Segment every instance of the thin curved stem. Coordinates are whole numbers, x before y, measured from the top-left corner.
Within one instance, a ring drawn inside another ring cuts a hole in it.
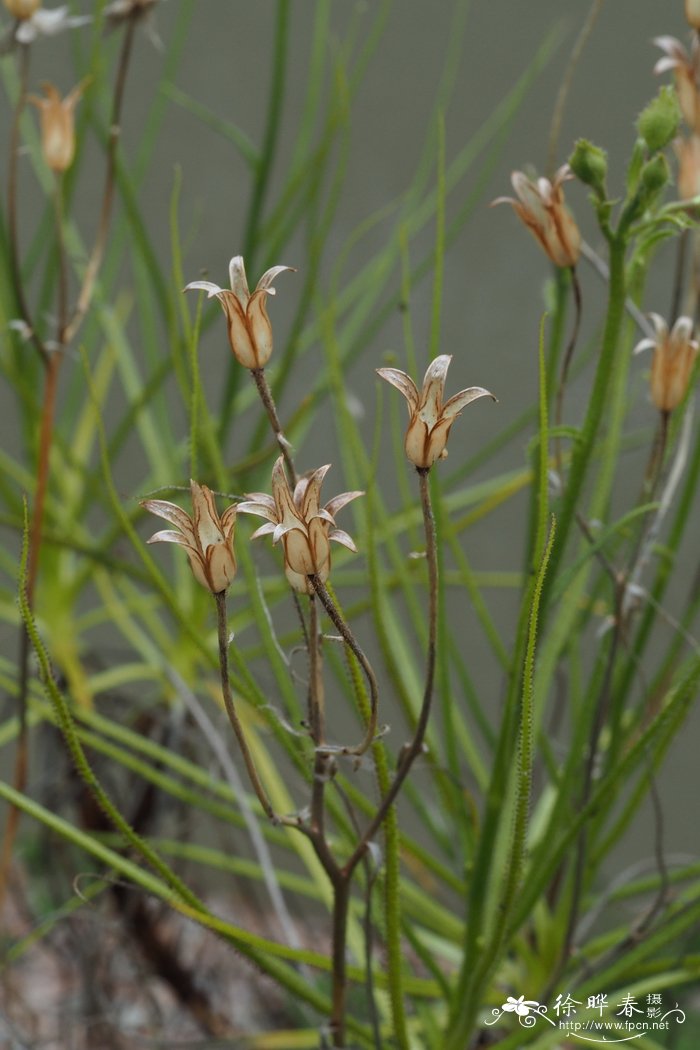
[[[420,491],[426,543],[429,583],[429,632],[422,706],[412,741],[402,751],[396,772],[387,792],[344,869],[350,873],[362,857],[369,843],[380,827],[399,792],[415,760],[422,751],[432,706],[437,648],[437,632],[439,583],[436,532],[429,485],[429,468],[417,468],[420,484]]]
[[[311,826],[314,833],[323,838],[325,834],[325,787],[329,774],[329,755],[322,750],[325,739],[325,710],[320,648],[321,642],[318,618],[318,607],[315,595],[309,595],[310,614],[309,635],[309,673],[308,718],[309,730],[316,749],[314,764],[311,806]]]
[[[276,440],[282,454],[286,468],[290,476],[293,490],[297,482],[297,474],[291,454],[291,447],[283,432],[278,416],[274,399],[263,368],[250,369]]]
[[[66,330],[68,309],[68,276],[66,262],[64,231],[63,181],[60,173],[55,173],[54,186],[54,199],[58,264],[58,292],[56,338],[59,348],[64,346]]]
[[[214,594],[217,612],[219,660],[222,694],[224,705],[243,757],[251,784],[266,816],[275,824],[284,824],[288,826],[301,827],[298,818],[278,816],[275,812],[260,778],[234,703],[230,685],[228,657],[229,637],[226,604],[226,591]]]
[[[376,677],[367,657],[357,642],[350,628],[344,619],[330,594],[321,580],[315,573],[308,577],[331,620],[344,641],[354,654],[362,668],[368,683],[370,692],[370,716],[365,736],[361,743],[355,747],[342,747],[340,753],[360,756],[370,747],[376,735],[378,714],[378,689]]]
[[[67,345],[74,339],[82,323],[91,303],[95,285],[107,244],[114,194],[118,145],[121,134],[121,119],[127,75],[136,24],[136,19],[130,18],[124,33],[115,84],[110,120],[109,136],[107,148],[107,164],[102,202],[97,232],[91,255],[89,259],[75,308],[64,330],[64,341]]]

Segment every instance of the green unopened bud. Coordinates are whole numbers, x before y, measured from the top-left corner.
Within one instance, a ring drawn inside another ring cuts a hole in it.
[[[659,93],[642,112],[638,118],[637,127],[639,133],[651,153],[656,153],[669,144],[677,134],[681,114],[675,90],[669,86],[665,86],[660,89]]]
[[[665,156],[662,154],[658,154],[645,164],[641,172],[640,181],[640,190],[648,203],[670,182],[670,168]]]
[[[580,181],[594,189],[597,195],[606,197],[605,182],[607,174],[607,156],[605,151],[584,139],[579,139],[576,143],[574,150],[569,159],[569,166]]]

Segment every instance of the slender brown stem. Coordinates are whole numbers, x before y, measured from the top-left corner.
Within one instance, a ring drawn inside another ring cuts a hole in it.
[[[321,638],[318,619],[318,607],[315,595],[311,595],[309,598],[310,610],[309,643],[309,670],[310,674],[308,704],[308,713],[309,729],[316,749],[314,763],[311,809],[311,825],[313,832],[321,838],[325,837],[325,786],[329,775],[330,757],[322,750],[325,739],[325,717],[324,690],[321,663]]]
[[[278,816],[274,810],[260,778],[233,700],[229,677],[228,653],[229,641],[226,600],[226,591],[214,594],[217,610],[219,660],[222,692],[225,708],[241,751],[251,784],[266,816],[276,824],[285,824],[289,826],[299,827],[299,818]]]
[[[334,894],[332,930],[333,934],[332,953],[332,1010],[330,1022],[332,1045],[339,1048],[345,1047],[345,1020],[347,989],[346,962],[347,927],[350,896],[350,875],[336,877],[333,883]]]
[[[115,83],[110,120],[109,138],[107,148],[107,162],[102,202],[97,232],[91,255],[87,265],[77,302],[72,315],[65,328],[65,344],[70,343],[75,337],[90,306],[97,278],[107,243],[114,193],[118,145],[121,134],[121,116],[128,69],[136,24],[136,19],[130,18],[124,32]]]
[[[437,648],[437,632],[439,585],[436,532],[429,487],[429,469],[417,468],[420,485],[420,491],[425,533],[429,583],[429,631],[425,678],[422,704],[413,739],[402,751],[394,777],[372,820],[366,829],[350,859],[345,864],[343,871],[351,872],[362,857],[369,843],[380,827],[399,792],[415,760],[422,751],[432,706]]]
[[[331,620],[344,641],[356,657],[362,668],[368,683],[370,692],[370,716],[365,736],[359,745],[355,747],[344,747],[340,750],[344,754],[361,756],[371,745],[376,735],[378,712],[378,688],[375,674],[365,654],[357,642],[349,626],[343,618],[333,599],[318,575],[312,574],[308,578]]]
[[[261,400],[271,425],[274,435],[283,457],[285,465],[291,479],[292,489],[297,485],[297,475],[290,449],[290,445],[283,432],[278,416],[274,399],[263,368],[250,369]]]
[[[54,197],[58,262],[58,298],[57,321],[57,342],[60,348],[64,346],[67,321],[68,305],[68,277],[66,259],[64,234],[63,181],[60,173],[55,173],[54,188]]]
[[[46,365],[38,455],[37,476],[33,511],[29,531],[30,542],[28,559],[26,593],[28,602],[32,606],[37,576],[42,535],[45,500],[49,474],[49,463],[55,413],[58,374],[61,358],[60,352],[49,354],[45,359]],[[31,646],[26,627],[23,623],[20,633],[18,664],[18,683],[17,706],[19,722],[19,730],[13,776],[13,785],[17,791],[24,791],[29,776],[28,719],[29,661]],[[13,848],[20,818],[19,810],[11,806],[5,827],[0,848],[0,906],[4,897]]]
[[[582,311],[582,301],[580,285],[575,267],[573,265],[570,269],[575,308],[574,325],[563,359],[556,398],[555,415],[555,427],[558,428],[562,425],[564,396],[571,362],[579,334]],[[558,434],[556,440],[555,460],[557,473],[561,472],[561,439]]]

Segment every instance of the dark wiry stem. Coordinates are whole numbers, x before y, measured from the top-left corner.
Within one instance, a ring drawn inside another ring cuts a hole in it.
[[[131,18],[128,22],[124,33],[115,84],[110,121],[109,137],[107,149],[107,164],[101,209],[96,238],[85,273],[75,309],[65,328],[65,344],[70,343],[74,338],[89,308],[93,296],[94,288],[107,244],[114,193],[118,145],[121,134],[121,116],[128,69],[137,19]]]
[[[285,824],[296,827],[300,824],[297,818],[277,816],[274,810],[260,778],[233,700],[229,679],[228,656],[229,641],[226,604],[226,591],[214,594],[217,610],[219,659],[222,695],[227,713],[243,757],[251,784],[266,816],[276,824]]]
[[[365,831],[354,852],[343,869],[351,872],[362,857],[369,843],[383,822],[389,809],[399,792],[415,760],[422,751],[432,705],[437,646],[438,594],[439,586],[436,533],[429,486],[429,469],[417,468],[420,484],[420,490],[424,524],[429,581],[429,631],[424,688],[422,705],[413,739],[402,751],[394,778],[374,817]]]
[[[315,591],[334,625],[359,662],[367,679],[370,691],[370,717],[365,736],[361,743],[355,747],[344,747],[340,750],[345,754],[362,755],[372,743],[376,735],[378,711],[378,688],[376,678],[370,663],[351,631],[321,579],[315,574],[308,577]]]
[[[291,479],[292,489],[297,485],[297,475],[290,449],[290,445],[283,433],[272,394],[263,368],[250,369],[276,440],[283,456],[285,465]]]
[[[329,771],[329,756],[323,752],[322,747],[325,741],[325,718],[323,682],[321,668],[321,640],[318,621],[318,608],[315,595],[309,597],[310,609],[309,650],[309,675],[308,716],[309,730],[316,749],[314,764],[311,809],[311,825],[314,832],[323,837],[325,833],[325,787]]]

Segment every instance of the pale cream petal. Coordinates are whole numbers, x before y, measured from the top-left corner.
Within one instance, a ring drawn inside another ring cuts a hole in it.
[[[196,550],[182,533],[169,530],[162,530],[151,536],[146,542],[150,544],[158,542],[166,542],[175,543],[188,548],[194,551]]]
[[[250,370],[258,367],[258,356],[249,331],[247,318],[244,310],[238,298],[232,291],[223,291],[217,296],[227,316],[229,341],[231,349],[239,363]]]
[[[283,457],[280,456],[273,466],[272,477],[272,491],[277,512],[277,518],[279,522],[287,527],[303,527],[303,522],[301,521],[290,490],[285,470]]]
[[[316,565],[307,534],[299,529],[291,528],[284,534],[283,541],[286,564],[292,571],[306,575],[316,572]]]
[[[191,290],[202,290],[207,292],[207,298],[211,298],[220,295],[224,290],[214,283],[207,281],[195,281],[187,284],[183,290],[183,292]]]
[[[206,551],[208,547],[220,544],[225,540],[222,532],[213,494],[206,486],[201,486],[191,479],[191,488],[193,511],[193,519],[195,535],[203,551]]]
[[[239,255],[232,258],[229,264],[230,286],[231,290],[240,302],[244,310],[247,306],[250,297],[243,257]]]
[[[261,368],[269,361],[273,348],[273,337],[272,328],[266,309],[265,300],[270,291],[256,290],[251,297],[247,309],[247,319],[248,329],[254,349],[256,362],[256,367]]]
[[[405,398],[408,404],[409,415],[413,414],[417,407],[419,400],[419,393],[415,383],[406,373],[398,369],[386,367],[382,368],[376,370],[377,374],[399,390]]]
[[[346,531],[335,528],[329,532],[329,539],[334,541],[344,546],[348,549],[356,553],[357,553],[357,549],[351,536]]]
[[[320,491],[323,480],[330,467],[329,463],[315,470],[308,477],[307,483],[301,494],[301,501],[297,503],[297,495],[295,490],[295,503],[300,511],[300,515],[307,523],[311,518],[319,513],[320,505]]]
[[[274,281],[278,275],[285,271],[296,272],[294,267],[283,265],[277,265],[267,270],[262,276],[258,282],[256,287],[256,291],[264,291],[268,294],[275,295],[275,289],[271,287]]]
[[[185,535],[192,536],[193,532],[193,526],[191,518],[178,506],[168,501],[154,500],[142,500],[139,504],[149,512],[166,520],[173,524],[183,531]]]
[[[235,526],[238,508],[236,504],[234,504],[225,509],[220,519],[221,528],[228,541],[233,533]]]
[[[430,428],[435,426],[440,416],[442,408],[442,400],[447,373],[451,360],[451,355],[438,355],[429,365],[424,377],[418,410],[421,420]]]
[[[251,536],[251,539],[255,539],[275,532],[277,525],[276,521],[268,521],[257,529]]]
[[[472,387],[461,391],[453,396],[444,404],[441,415],[443,419],[454,420],[465,407],[472,402],[482,397],[486,396],[490,397],[495,401],[497,400],[491,392],[481,387]]]
[[[263,502],[258,499],[252,500],[247,500],[237,505],[237,511],[240,513],[257,515],[263,517],[276,524],[278,521],[278,514],[273,500],[268,496],[269,502]]]
[[[405,450],[409,461],[419,468],[424,468],[431,465],[427,457],[429,429],[417,415],[410,423],[405,436]]]
[[[672,345],[676,346],[680,344],[687,344],[691,339],[693,328],[693,323],[692,319],[686,316],[681,316],[675,322],[670,334],[670,338]]]
[[[207,589],[213,591],[211,580],[208,571],[208,566],[203,560],[201,554],[188,548],[187,552],[191,568],[197,582]]]
[[[547,222],[547,212],[537,188],[524,173],[515,171],[511,177],[512,185],[523,207],[530,215],[533,221],[539,224]]]
[[[353,500],[364,495],[364,491],[352,491],[340,494],[334,497],[327,502],[324,509],[334,518],[341,509]]]
[[[212,592],[218,593],[227,589],[233,581],[237,569],[235,558],[231,549],[227,544],[219,544],[208,549],[206,556],[207,575],[210,581]]]
[[[643,352],[644,350],[656,348],[657,344],[656,340],[651,338],[646,338],[642,340],[634,347],[633,354],[637,354]]]

